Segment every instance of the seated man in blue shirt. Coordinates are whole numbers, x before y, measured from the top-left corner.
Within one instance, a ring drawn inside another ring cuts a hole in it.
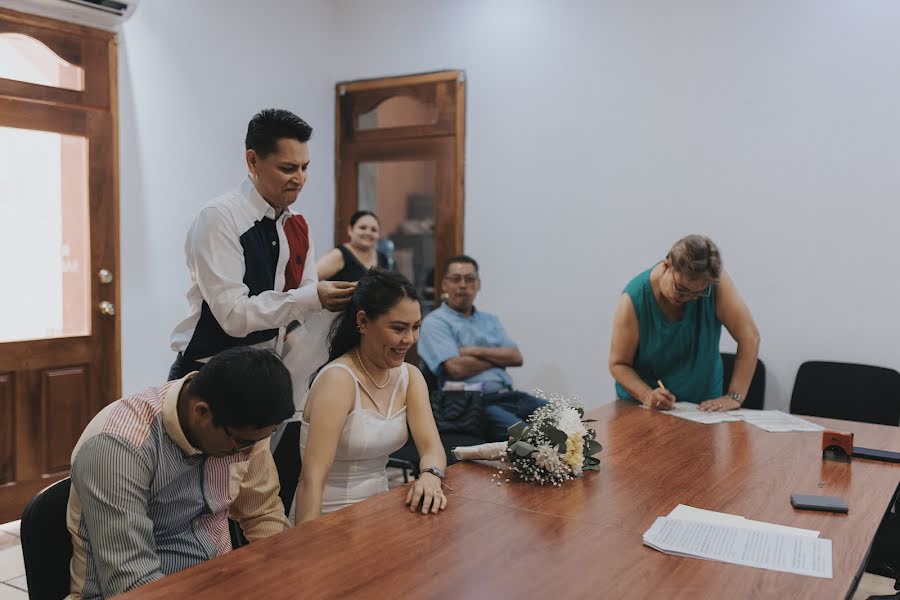
[[[480,286],[477,262],[469,256],[461,255],[451,258],[447,263],[442,282],[445,302],[425,318],[422,324],[418,344],[419,356],[440,382],[451,380],[482,384],[486,435],[492,440],[500,441],[508,439],[507,428],[528,416],[546,402],[512,388],[512,380],[505,368],[523,365],[523,358],[515,343],[507,334],[496,316],[475,309],[474,302]]]

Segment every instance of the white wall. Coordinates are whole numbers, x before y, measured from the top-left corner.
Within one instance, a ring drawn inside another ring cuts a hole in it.
[[[316,246],[331,248],[334,210],[333,128],[333,12],[331,2],[259,0],[249,3],[226,3],[215,0],[155,0],[143,3],[120,32],[121,245],[123,344],[123,391],[127,393],[162,382],[174,357],[167,340],[173,328],[188,313],[186,295],[189,279],[182,249],[187,228],[203,203],[237,185],[246,173],[243,145],[247,122],[260,108],[277,107],[292,110],[312,124],[315,130],[310,144],[311,176],[297,203],[310,221]]]
[[[122,34],[122,257],[124,386],[127,391],[158,382],[169,366],[168,333],[185,311],[186,276],[181,247],[188,222],[204,201],[234,184],[243,172],[241,142],[247,119],[261,105],[279,105],[296,111],[314,124],[313,176],[300,199],[321,247],[330,247],[333,212],[333,83],[342,80],[461,67],[467,74],[466,251],[481,261],[484,284],[479,306],[499,314],[525,354],[526,366],[513,372],[518,387],[578,394],[591,406],[613,399],[612,382],[606,367],[612,311],[620,291],[630,277],[663,256],[674,239],[691,232],[707,233],[719,243],[730,271],[753,311],[763,336],[761,356],[769,368],[768,406],[786,407],[797,366],[808,358],[846,360],[900,367],[895,313],[900,295],[897,265],[900,179],[900,5],[890,0],[802,0],[553,2],[533,0],[418,0],[263,2],[261,10],[244,3],[155,1],[143,3]]]
[[[484,285],[479,305],[500,315],[525,355],[525,367],[513,373],[518,387],[578,394],[591,406],[614,398],[606,365],[613,309],[621,289],[631,277],[664,256],[672,242],[686,233],[707,233],[720,244],[726,264],[755,315],[763,338],[761,356],[769,368],[767,406],[787,407],[796,368],[807,358],[857,361],[900,368],[897,343],[900,278],[896,276],[900,215],[900,3],[884,0],[849,3],[835,0],[550,2],[533,0],[422,2],[417,0],[341,1],[338,26],[344,47],[336,78],[350,79],[460,67],[467,72],[466,251],[481,261]]]

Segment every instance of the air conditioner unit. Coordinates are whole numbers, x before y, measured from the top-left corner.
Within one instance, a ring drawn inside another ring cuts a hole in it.
[[[72,23],[110,30],[115,30],[122,23],[129,18],[136,8],[140,0],[0,0],[0,7],[7,8],[18,11],[52,18]]]

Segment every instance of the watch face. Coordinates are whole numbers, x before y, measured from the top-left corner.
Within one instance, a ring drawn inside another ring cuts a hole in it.
[[[429,472],[435,475],[441,479],[444,479],[445,475],[444,471],[437,467],[431,467],[427,469],[426,468],[426,472]]]

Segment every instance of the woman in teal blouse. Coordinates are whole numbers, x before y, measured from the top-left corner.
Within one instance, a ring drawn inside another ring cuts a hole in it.
[[[670,409],[677,400],[698,403],[701,410],[730,410],[739,408],[747,393],[756,365],[760,337],[750,311],[741,298],[733,282],[724,270],[718,248],[708,237],[691,235],[675,242],[665,260],[636,277],[626,286],[615,312],[609,364],[619,398],[634,398],[650,408]],[[726,395],[722,395],[723,371],[719,342],[723,323],[738,345],[734,370]]]

